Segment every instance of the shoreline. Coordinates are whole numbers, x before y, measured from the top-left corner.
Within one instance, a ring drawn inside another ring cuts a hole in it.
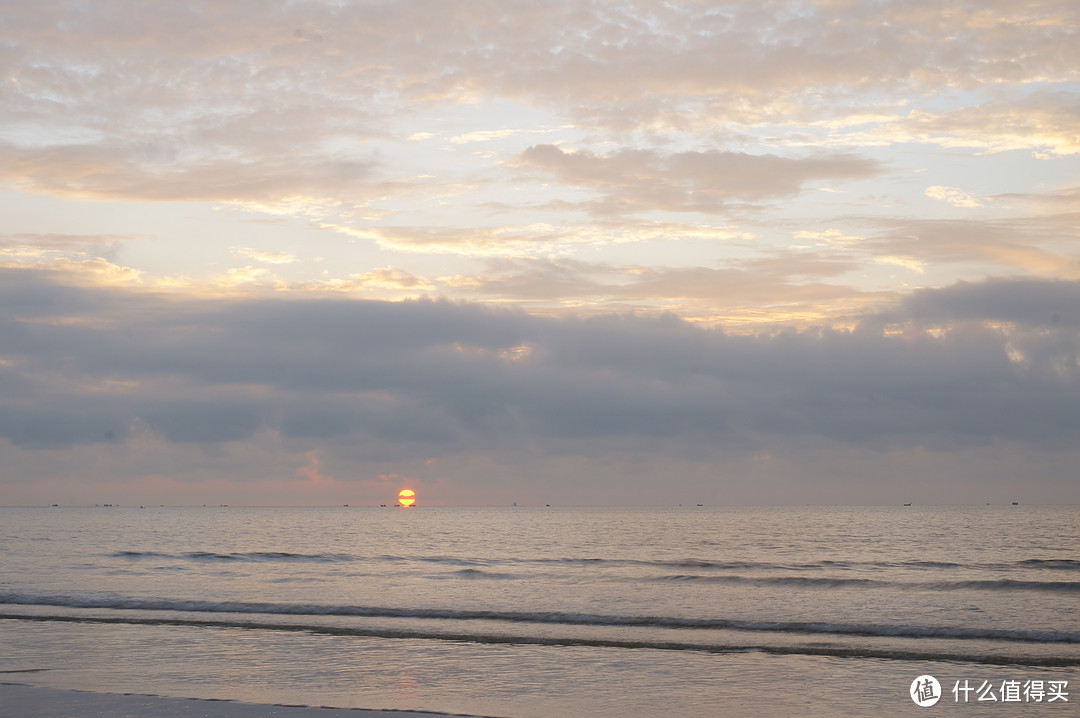
[[[23,718],[114,718],[118,716],[143,716],[147,718],[495,718],[436,712],[389,709],[346,708],[285,704],[260,704],[221,699],[179,698],[148,694],[99,692],[75,689],[65,689],[21,683],[0,681],[0,715],[17,715]]]

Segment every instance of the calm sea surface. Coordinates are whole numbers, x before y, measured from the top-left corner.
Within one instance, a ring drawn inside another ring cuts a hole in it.
[[[0,516],[0,671],[46,670],[0,675],[1,680],[69,688],[294,704],[428,710],[517,718],[561,716],[864,715],[1077,715],[1080,704],[1080,507],[988,506],[984,507],[630,508],[5,508]],[[924,673],[939,679],[942,697],[933,709],[919,708],[908,695],[911,682]]]

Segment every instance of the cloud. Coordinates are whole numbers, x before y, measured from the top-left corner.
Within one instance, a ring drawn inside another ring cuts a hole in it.
[[[234,253],[267,264],[282,265],[295,263],[300,260],[291,252],[271,252],[263,251],[251,248],[234,248]]]
[[[500,256],[523,257],[549,254],[574,248],[638,242],[689,239],[728,240],[753,238],[752,234],[729,226],[653,221],[622,218],[601,218],[586,224],[564,222],[560,224],[542,223],[469,227],[385,226],[356,227],[351,225],[321,222],[319,228],[374,242],[385,248],[410,253],[424,252],[482,256]]]
[[[973,218],[961,220],[905,219],[869,220],[879,226],[878,232],[869,235],[863,247],[874,256],[909,257],[925,265],[940,264],[962,265],[967,268],[985,266],[981,274],[1025,271],[1048,277],[1080,278],[1080,261],[1073,256],[1069,248],[1078,236],[1076,221],[1068,214],[1060,215],[1047,214],[1025,216],[993,218]]]
[[[799,9],[732,4],[714,8],[695,3],[652,4],[555,2],[541,11],[525,2],[505,2],[495,14],[480,0],[458,3],[452,12],[424,13],[408,7],[375,3],[272,2],[192,3],[180,9],[103,0],[91,8],[72,2],[20,4],[7,9],[6,78],[0,86],[6,142],[0,149],[3,180],[36,191],[84,197],[162,200],[259,201],[304,198],[348,204],[365,191],[377,160],[355,148],[373,139],[434,137],[430,124],[420,132],[400,121],[429,107],[493,99],[518,102],[591,127],[659,132],[720,131],[769,123],[834,121],[837,113],[881,122],[881,115],[852,96],[872,92],[876,103],[915,102],[953,88],[1050,86],[1045,90],[951,111],[920,105],[885,134],[996,151],[1019,146],[1062,155],[1075,153],[1076,96],[1052,86],[1077,80],[1080,55],[1072,36],[1079,12],[1067,2],[985,3],[974,11],[957,3],[807,4]],[[719,157],[654,157],[696,176]],[[740,187],[687,177],[692,193],[740,193]],[[460,142],[508,137],[513,130],[468,129],[452,136]],[[661,201],[666,206],[715,205],[702,196]],[[768,190],[741,189],[742,194],[774,196],[794,191],[768,182]],[[793,164],[796,185],[807,180]]]
[[[455,144],[464,144],[478,142],[486,142],[505,138],[517,134],[520,130],[508,129],[501,130],[480,130],[452,137],[450,141]]]
[[[901,267],[920,274],[925,274],[925,263],[911,257],[907,257],[893,256],[889,255],[875,258],[875,261],[882,264],[888,264]]]
[[[1036,158],[1047,160],[1080,154],[1080,140],[1075,131],[1080,112],[1080,102],[1067,85],[1029,89],[1028,83],[1019,82],[1014,85],[1002,87],[993,93],[994,99],[942,106],[939,98],[911,107],[912,102],[900,102],[877,113],[868,114],[863,107],[841,105],[832,109],[836,118],[822,120],[813,118],[822,108],[795,109],[790,117],[770,118],[777,126],[770,140],[782,146],[797,147],[885,147],[905,143],[934,145],[951,150],[965,149],[984,155],[1015,151],[1028,151]]]
[[[141,238],[135,235],[101,234],[24,233],[14,234],[0,234],[0,247],[11,248],[31,248],[49,251],[73,251],[81,252],[85,250],[93,251],[103,247],[111,247]]]
[[[1063,2],[985,4],[974,14],[961,6],[898,2],[846,6],[808,5],[799,11],[738,5],[710,8],[691,2],[645,7],[624,3],[589,5],[557,1],[541,13],[527,3],[507,2],[494,14],[481,2],[461,2],[453,12],[421,13],[395,5],[298,2],[191,4],[182,11],[103,0],[90,9],[70,1],[8,8],[7,82],[0,85],[5,111],[4,180],[39,191],[90,197],[233,200],[313,196],[344,202],[369,178],[374,159],[342,149],[376,138],[396,137],[402,115],[432,105],[499,97],[605,127],[673,131],[715,130],[724,124],[830,120],[855,90],[910,101],[945,89],[1076,81],[1080,58],[1070,33],[1078,21],[1076,9]],[[996,150],[1016,144],[1065,154],[1074,152],[1075,98],[1072,93],[1045,91],[950,112],[921,107],[901,123],[910,137],[977,143]],[[452,136],[463,141],[506,137],[513,130],[470,129]],[[410,130],[403,137],[429,137],[436,132]],[[854,106],[853,116],[880,118]],[[694,164],[693,155],[666,161]]]
[[[963,208],[976,208],[984,206],[982,201],[972,195],[955,188],[936,185],[929,187],[925,191],[925,196],[945,202],[953,206]]]
[[[1051,501],[1075,497],[1075,448],[1080,440],[1080,364],[1080,283],[1013,279],[922,290],[884,312],[862,311],[855,329],[731,333],[695,325],[665,313],[546,317],[448,300],[392,302],[281,295],[206,297],[66,284],[55,272],[0,268],[0,456],[9,470],[2,479],[7,496],[56,496],[61,487],[93,502],[96,490],[153,479],[176,482],[174,501],[197,501],[200,494],[239,496],[255,485],[263,502],[311,502],[314,496],[289,492],[298,475],[334,477],[334,491],[319,501],[379,501],[379,475],[398,474],[445,487],[450,503],[551,498],[606,503],[613,492],[631,502],[662,502],[685,492],[717,501],[836,500],[891,500],[875,481],[881,472],[930,471],[937,500],[963,501],[963,491],[992,491],[988,482],[1008,482],[1007,467],[1041,475]],[[702,285],[742,287],[719,273],[699,277]],[[693,276],[657,273],[646,282],[692,283]]]
[[[879,131],[893,142],[910,141],[938,144],[947,148],[969,148],[988,153],[1022,150],[1037,151],[1045,157],[1074,155],[1080,153],[1080,138],[1075,129],[1080,119],[1080,102],[1075,93],[1059,91],[1041,91],[959,108],[944,112],[914,111],[901,121],[884,125]]]
[[[794,233],[794,237],[801,239],[811,239],[828,246],[841,247],[847,247],[855,245],[864,240],[864,237],[853,235],[848,235],[836,229],[831,229],[823,231],[816,231],[802,230]]]
[[[471,286],[479,292],[522,299],[547,299],[597,297],[658,303],[673,299],[696,299],[713,308],[754,305],[760,302],[778,304],[810,300],[812,294],[820,292],[818,299],[833,298],[852,293],[848,288],[798,284],[795,279],[841,274],[858,266],[840,259],[809,256],[771,261],[764,259],[743,262],[729,268],[685,267],[662,267],[639,265],[613,265],[567,260],[522,259],[490,261],[486,271],[472,278]]]
[[[436,281],[419,276],[397,267],[382,267],[368,272],[350,275],[348,280],[332,280],[310,283],[307,287],[310,292],[321,292],[328,288],[338,291],[357,292],[368,298],[402,299],[407,298],[418,298],[437,291],[440,287]]]
[[[88,269],[94,267],[99,270],[108,265],[116,265],[116,261],[122,247],[131,242],[146,239],[142,236],[109,234],[24,233],[0,234],[0,261],[17,265],[41,265],[50,264],[55,268],[81,266]],[[137,272],[129,270],[128,274]]]
[[[217,278],[218,285],[222,287],[235,287],[250,284],[260,283],[265,279],[271,279],[272,276],[267,269],[249,266],[244,267],[231,268]]]
[[[339,195],[342,190],[362,186],[372,178],[373,162],[339,156],[313,159],[291,158],[284,160],[268,156],[238,158],[232,161],[199,158],[186,162],[166,157],[158,157],[129,146],[77,145],[53,145],[37,147],[21,147],[0,141],[0,180],[28,190],[65,196],[107,200],[246,202],[300,201],[303,205],[318,204]]]
[[[387,3],[266,2],[193,3],[177,8],[103,0],[91,6],[64,0],[8,7],[0,98],[0,182],[10,189],[99,201],[205,202],[304,219],[394,252],[520,257],[570,254],[623,242],[696,238],[695,221],[764,209],[785,213],[810,188],[834,190],[845,182],[886,179],[893,167],[851,148],[917,142],[989,153],[1020,149],[1065,161],[1075,155],[1079,53],[1073,41],[1080,11],[1067,1],[984,3],[975,8],[956,2],[809,3],[789,5],[605,2],[503,3],[496,12],[477,0],[432,13]],[[972,241],[954,255],[1010,267],[1070,267],[1068,251],[1047,244],[1027,245],[1036,223],[1028,222],[1023,240],[979,250]],[[930,267],[962,242],[949,238],[938,248],[889,236],[874,240],[871,221],[860,227],[845,226],[844,237],[865,237],[877,256],[909,257]],[[500,154],[458,152],[433,160],[424,150],[436,136],[452,145],[499,140]],[[939,186],[932,196],[973,209],[994,199]],[[694,215],[680,228],[627,221],[660,212]],[[717,227],[719,235],[761,233],[761,226]],[[541,127],[552,133],[549,145],[523,143]],[[815,229],[789,216],[782,231]],[[846,239],[802,236],[835,248]]]
[[[993,278],[982,282],[962,282],[939,290],[919,292],[903,300],[901,316],[922,322],[945,324],[982,321],[1005,322],[1032,330],[1060,327],[1080,330],[1080,281],[1044,280],[1025,278]]]
[[[553,319],[465,304],[426,301],[397,303],[316,299],[174,300],[163,295],[117,290],[66,287],[25,269],[2,289],[0,436],[28,449],[124,441],[137,425],[171,443],[218,444],[249,441],[266,429],[287,437],[373,442],[395,452],[483,451],[546,442],[598,440],[589,452],[603,451],[604,437],[641,438],[681,451],[717,443],[736,447],[748,437],[824,436],[832,440],[898,447],[962,447],[974,442],[1077,437],[1080,370],[1076,363],[1080,293],[1077,282],[1001,281],[918,292],[894,314],[868,322],[934,322],[947,327],[944,334],[899,335],[872,330],[733,335],[694,327],[675,318],[622,315]],[[1021,365],[1010,358],[1009,344],[1042,336]],[[995,326],[1003,321],[1016,326],[1008,334]]]
[[[1008,193],[994,196],[995,200],[1006,202],[1018,201],[1035,204],[1047,212],[1056,214],[1063,211],[1068,213],[1060,218],[1066,221],[1071,221],[1076,213],[1080,212],[1080,187],[1070,187],[1055,191],[1038,193]]]
[[[494,13],[482,2],[459,2],[452,12],[424,13],[411,8],[371,3],[340,5],[317,2],[237,2],[222,6],[195,2],[180,10],[150,6],[132,7],[105,0],[88,9],[73,3],[23,6],[9,10],[9,24],[19,41],[12,55],[25,63],[20,83],[63,87],[63,97],[127,93],[161,103],[196,84],[204,96],[223,103],[233,87],[249,92],[280,87],[292,91],[292,102],[310,97],[301,81],[315,79],[328,100],[382,91],[415,99],[442,97],[455,90],[469,98],[484,91],[555,98],[570,105],[614,105],[649,96],[702,96],[729,88],[746,95],[799,97],[807,88],[862,87],[869,89],[910,88],[921,83],[962,87],[1004,81],[1017,82],[1076,78],[1077,56],[1070,30],[1077,25],[1077,10],[1066,1],[1015,4],[999,0],[972,9],[957,2],[812,3],[799,8],[675,3],[664,5],[550,3],[542,11],[526,2],[506,2]],[[107,72],[122,62],[154,54],[165,62],[126,69],[129,77],[157,76],[157,85],[109,83]],[[64,71],[82,61],[81,79],[94,85],[63,85]],[[30,73],[38,56],[51,59]]]
[[[860,179],[875,176],[881,169],[877,161],[844,154],[835,154],[793,159],[776,156],[724,151],[685,152],[665,154],[650,150],[621,150],[604,156],[585,150],[573,151],[550,145],[534,145],[518,157],[518,167],[550,174],[569,185],[594,189],[604,197],[593,209],[602,213],[628,213],[655,210],[686,212],[718,213],[735,201],[755,202],[798,194],[809,182]]]
[[[516,253],[532,245],[560,242],[561,234],[553,227],[540,225],[532,227],[479,227],[473,228],[389,226],[360,229],[344,225],[323,223],[320,228],[337,231],[355,237],[373,240],[381,246],[407,252],[426,252],[468,254],[486,254],[504,251]]]

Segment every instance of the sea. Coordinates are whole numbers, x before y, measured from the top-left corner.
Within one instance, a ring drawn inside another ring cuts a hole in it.
[[[0,681],[69,689],[294,705],[428,711],[505,718],[676,716],[878,716],[882,715],[1059,716],[1080,713],[1080,506],[1004,506],[567,508],[563,507],[86,507],[0,508]]]

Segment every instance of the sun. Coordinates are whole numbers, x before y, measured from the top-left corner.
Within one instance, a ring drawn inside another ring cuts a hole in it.
[[[398,503],[404,507],[409,507],[413,505],[416,500],[414,491],[410,489],[402,489],[398,495]]]

